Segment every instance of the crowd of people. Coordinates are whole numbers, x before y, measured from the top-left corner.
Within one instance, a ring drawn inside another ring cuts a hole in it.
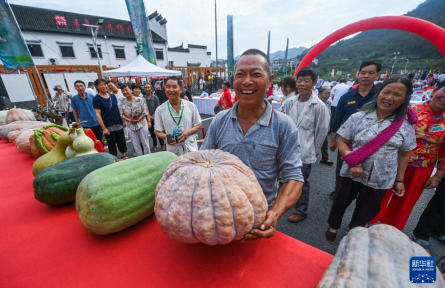
[[[237,63],[234,81],[234,89],[238,99],[231,108],[222,110],[213,120],[201,149],[221,149],[236,155],[253,170],[262,187],[271,207],[263,229],[254,229],[244,237],[246,241],[273,235],[279,218],[289,209],[294,208],[287,220],[295,224],[306,219],[310,192],[309,177],[312,165],[321,153],[321,163],[331,165],[328,150],[337,151],[336,186],[329,196],[333,201],[328,219],[328,228],[325,234],[327,240],[334,244],[346,210],[355,199],[356,205],[349,227],[365,227],[380,222],[403,230],[413,208],[424,189],[436,188],[436,193],[423,213],[411,239],[430,251],[429,238],[434,237],[445,245],[445,203],[439,186],[445,173],[445,143],[445,81],[436,80],[429,98],[417,104],[409,104],[418,81],[411,76],[390,78],[387,74],[379,81],[381,65],[374,61],[366,61],[361,64],[356,84],[351,87],[344,78],[333,86],[321,84],[315,91],[318,80],[317,73],[312,68],[302,68],[295,77],[287,77],[281,80],[279,86],[283,95],[280,109],[273,109],[266,95],[275,78],[270,73],[270,64],[263,52],[252,49],[245,52]]]
[[[101,142],[105,136],[109,153],[117,156],[119,150],[122,160],[127,159],[127,144],[126,139],[130,139],[133,145],[134,156],[146,155],[158,149],[158,141],[161,151],[170,151],[178,155],[198,150],[197,141],[197,133],[201,128],[201,120],[198,110],[194,104],[190,92],[185,88],[184,79],[173,77],[166,81],[164,88],[167,100],[162,102],[154,92],[150,83],[146,83],[142,86],[131,82],[125,84],[99,79],[87,84],[79,79],[74,84],[78,94],[74,96],[70,93],[64,91],[60,85],[56,85],[54,89],[56,93],[53,99],[63,115],[68,114],[71,121],[81,123],[82,127],[90,129]],[[150,136],[153,144],[150,149]]]
[[[381,64],[374,61],[364,61],[360,66],[356,85],[350,87],[344,78],[334,85],[318,85],[319,77],[313,68],[302,68],[295,77],[286,77],[278,84],[283,94],[281,107],[274,109],[266,95],[273,83],[274,76],[270,71],[270,61],[262,51],[251,48],[242,54],[235,67],[233,86],[237,98],[232,99],[230,82],[224,82],[222,86],[224,92],[215,108],[216,114],[200,149],[220,149],[238,156],[254,173],[262,188],[270,207],[264,224],[246,234],[243,242],[274,236],[278,219],[288,210],[294,208],[287,220],[296,224],[306,219],[311,191],[309,179],[312,166],[321,154],[321,164],[334,165],[327,150],[337,151],[334,190],[328,194],[333,201],[327,220],[328,226],[324,237],[334,244],[346,210],[355,199],[356,205],[348,229],[380,223],[388,224],[402,230],[424,189],[436,188],[436,193],[421,216],[411,239],[430,251],[429,237],[434,237],[445,245],[445,179],[445,79],[435,78],[430,99],[416,104],[411,103],[417,80],[413,77],[385,77],[379,82]],[[91,129],[99,140],[105,135],[110,154],[117,155],[118,149],[124,159],[127,151],[125,140],[126,133],[131,140],[137,156],[156,150],[158,141],[162,149],[179,155],[198,150],[197,133],[202,128],[201,117],[181,78],[171,77],[165,81],[164,91],[168,101],[161,103],[148,82],[144,86],[123,84],[98,79],[93,83],[96,95],[89,94],[84,82],[79,80],[74,83],[78,94],[74,96],[58,89],[59,101],[74,120]],[[149,136],[154,144],[150,149]]]

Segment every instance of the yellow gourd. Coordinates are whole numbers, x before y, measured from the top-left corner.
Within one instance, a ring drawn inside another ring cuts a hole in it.
[[[68,159],[65,154],[66,149],[73,141],[70,135],[65,134],[60,136],[55,147],[48,153],[42,156],[35,161],[32,168],[32,172],[35,177],[38,173],[45,168],[57,163]]]

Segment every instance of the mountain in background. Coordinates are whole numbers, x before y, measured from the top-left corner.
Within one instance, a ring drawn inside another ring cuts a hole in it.
[[[340,41],[325,50],[317,57],[319,61],[318,67],[325,68],[328,72],[331,69],[356,70],[360,61],[371,60],[369,59],[380,61],[385,69],[391,66],[393,62],[394,52],[400,52],[397,68],[403,69],[406,63],[402,58],[409,58],[409,64],[408,68],[437,68],[438,63],[445,63],[440,61],[443,57],[437,48],[427,40],[417,35],[404,31],[388,29],[380,29],[363,32],[350,39]],[[405,15],[426,20],[445,28],[445,0],[427,0]],[[309,49],[300,55],[299,59],[306,55]],[[323,67],[329,64],[331,67]],[[441,68],[445,64],[440,64]]]
[[[298,56],[306,50],[308,49],[304,47],[299,47],[297,48],[292,48],[288,49],[288,54],[287,58],[289,59],[294,58]],[[285,51],[280,51],[282,50],[275,52],[270,54],[270,58],[271,60],[275,60],[284,59],[285,55]]]

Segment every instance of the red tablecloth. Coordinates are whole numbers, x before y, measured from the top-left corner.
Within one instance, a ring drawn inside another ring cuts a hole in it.
[[[34,160],[31,155],[22,154],[11,144],[0,139],[0,244],[0,288],[16,287],[25,288],[38,287],[225,287],[315,287],[334,256],[280,233],[271,239],[247,243],[235,242],[225,246],[187,245],[171,240],[161,232],[154,215],[134,226],[119,233],[107,236],[94,236],[82,228],[73,204],[60,207],[50,207],[36,201],[33,195],[31,167]]]

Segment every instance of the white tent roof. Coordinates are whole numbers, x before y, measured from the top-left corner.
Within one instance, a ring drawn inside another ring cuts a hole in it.
[[[127,65],[113,70],[104,71],[103,73],[105,77],[113,77],[134,76],[145,77],[166,76],[179,76],[183,74],[179,71],[171,70],[164,69],[152,64],[139,54],[137,58]]]

